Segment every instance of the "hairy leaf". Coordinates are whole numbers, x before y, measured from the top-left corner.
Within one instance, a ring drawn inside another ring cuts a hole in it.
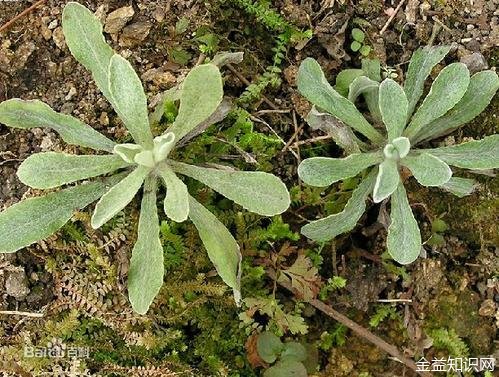
[[[363,72],[364,72],[366,76],[372,80],[379,82],[381,81],[381,67],[380,60],[378,59],[372,59],[364,58],[361,62]]]
[[[233,289],[235,301],[239,303],[241,299],[240,287],[241,257],[240,251],[236,241],[224,225],[208,210],[193,198],[189,196],[189,209],[190,207],[189,217],[194,224],[207,251],[209,257],[223,281]]]
[[[102,33],[102,25],[92,12],[82,5],[75,2],[69,2],[64,8],[62,18],[62,23],[63,31],[66,43],[71,53],[84,67],[90,71],[98,87],[107,98],[110,99],[108,69],[110,60],[114,53],[112,49],[106,42]]]
[[[49,236],[62,227],[72,216],[75,210],[82,209],[97,199],[104,193],[122,176],[118,175],[105,180],[84,184],[48,194],[46,196],[30,198],[13,205],[0,213],[0,253],[11,253]]]
[[[314,105],[306,117],[306,120],[310,127],[315,130],[319,129],[329,134],[333,138],[334,142],[344,149],[347,154],[358,153],[360,152],[359,144],[362,144],[351,129],[338,119],[329,114],[319,112]]]
[[[223,87],[221,75],[218,67],[212,64],[205,64],[196,67],[191,70],[185,79],[182,84],[179,112],[175,121],[168,131],[174,133],[176,138],[177,142],[212,114],[213,114],[223,99]]]
[[[452,175],[452,171],[448,165],[438,158],[428,153],[422,153],[415,156],[410,154],[400,161],[404,166],[408,167],[418,182],[424,186],[440,186],[448,182]]]
[[[454,63],[445,67],[439,74],[432,85],[430,91],[412,118],[409,125],[404,133],[405,136],[411,139],[415,138],[418,133],[425,127],[434,120],[440,117],[455,106],[463,97],[468,87],[470,81],[470,77],[468,69],[464,63]]]
[[[298,73],[297,82],[300,93],[316,106],[332,114],[351,127],[364,135],[374,142],[379,143],[383,143],[383,138],[381,134],[370,125],[360,112],[356,108],[354,104],[335,91],[327,81],[319,64],[313,58],[307,58],[301,64]]]
[[[0,103],[0,122],[10,127],[26,129],[41,127],[47,127],[59,133],[66,143],[111,152],[116,144],[112,141],[89,126],[77,119],[71,116],[55,112],[46,104],[38,100],[32,100],[26,101],[18,99],[11,99]]]
[[[340,71],[336,77],[336,81],[335,90],[341,95],[345,97],[349,96],[349,88],[353,81],[360,76],[364,74],[362,69],[345,69]]]
[[[493,71],[488,70],[477,73],[471,77],[469,86],[461,100],[447,113],[443,116],[433,121],[421,130],[415,137],[416,142],[427,140],[446,135],[473,119],[485,109],[492,99],[499,88],[499,76]]]
[[[29,156],[19,167],[17,174],[21,182],[31,187],[41,189],[45,189],[57,187],[62,185],[112,172],[129,165],[118,156],[114,155],[82,155],[84,156],[52,152],[47,152],[43,153],[39,153]]]
[[[400,178],[398,170],[398,165],[396,160],[389,159],[385,159],[379,166],[379,170],[373,192],[373,200],[376,204],[387,198],[396,190],[400,182]]]
[[[461,198],[462,197],[472,194],[474,192],[478,185],[476,181],[472,179],[463,178],[457,177],[452,177],[440,187],[445,190]]]
[[[145,181],[144,186],[144,192],[142,200],[138,228],[138,233],[137,240],[132,251],[132,255],[128,275],[128,292],[130,301],[134,310],[140,314],[145,314],[159,291],[163,283],[164,269],[164,263],[163,248],[159,236],[159,221],[156,204],[157,178],[148,177]]]
[[[404,158],[409,153],[411,145],[409,140],[405,137],[398,137],[394,139],[393,139],[391,143],[395,148],[397,151],[400,158]]]
[[[445,57],[449,51],[451,46],[435,46],[431,47],[424,47],[417,50],[412,56],[409,65],[405,81],[404,88],[408,101],[408,110],[407,114],[408,118],[412,115],[416,105],[423,93],[424,85],[434,66],[440,62]]]
[[[379,82],[373,80],[365,76],[360,76],[353,81],[350,86],[349,89],[348,99],[353,103],[355,102],[359,95],[363,95],[366,101],[369,111],[376,121],[381,121],[381,115],[379,107]]]
[[[373,169],[369,174],[353,192],[343,211],[339,213],[331,215],[327,217],[310,223],[301,228],[301,233],[308,238],[317,241],[327,241],[334,238],[339,235],[353,229],[364,212],[366,208],[365,202],[372,191],[375,183],[377,169]]]
[[[282,181],[272,174],[261,172],[233,171],[228,171],[210,168],[204,168],[173,161],[168,161],[175,172],[185,175],[200,181],[221,194],[252,212],[267,216],[271,216],[282,213],[289,207],[290,201],[289,194],[286,187]]]
[[[257,340],[257,352],[259,357],[264,361],[268,363],[274,363],[284,349],[284,345],[281,341],[276,335],[269,331],[266,331],[259,334]]]
[[[140,80],[130,63],[120,55],[116,54],[111,57],[109,68],[109,89],[114,107],[120,118],[136,142],[148,149],[152,148],[153,144],[153,139],[148,119],[147,100]]]
[[[314,157],[303,160],[298,167],[298,176],[308,185],[320,187],[325,187],[335,182],[355,176],[372,165],[379,164],[382,160],[382,155],[378,152],[353,154],[347,157],[343,158]]]
[[[416,221],[414,217],[405,192],[404,186],[400,183],[391,197],[391,215],[390,213],[391,222],[388,229],[387,244],[388,251],[395,261],[402,264],[408,264],[416,260],[420,253],[422,245],[420,232]]]
[[[382,118],[388,133],[388,141],[391,142],[392,140],[401,136],[406,124],[407,118],[408,102],[404,91],[400,85],[393,80],[389,79],[385,79],[379,86],[379,105]]]
[[[452,146],[437,148],[425,151],[439,158],[450,165],[462,168],[473,169],[492,169],[499,168],[499,135],[495,134],[495,135],[488,136],[480,140],[475,140]]]
[[[187,187],[175,174],[168,166],[163,166],[159,169],[159,173],[167,189],[166,196],[164,202],[164,210],[166,215],[175,222],[183,222],[188,218],[189,210],[189,196]]]
[[[98,228],[115,216],[119,212],[128,204],[130,203],[142,185],[150,170],[141,166],[139,166],[132,172],[103,195],[96,206],[91,220],[91,224],[94,229]]]

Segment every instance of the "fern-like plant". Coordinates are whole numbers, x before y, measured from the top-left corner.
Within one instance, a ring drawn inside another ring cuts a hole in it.
[[[118,174],[99,180],[74,186],[40,197],[25,200],[8,208],[0,214],[0,252],[12,253],[54,233],[70,219],[74,210],[82,208],[99,199],[91,220],[92,228],[99,228],[129,204],[143,186],[143,191],[137,239],[133,249],[128,278],[128,292],[133,309],[142,314],[146,312],[163,283],[164,263],[156,201],[159,179],[167,189],[163,210],[172,221],[181,222],[189,218],[195,225],[211,260],[224,282],[233,289],[236,301],[240,301],[240,267],[241,257],[238,245],[230,233],[216,217],[189,194],[186,186],[177,174],[188,176],[205,184],[250,211],[267,216],[279,214],[289,207],[289,194],[280,179],[271,174],[198,167],[169,159],[169,154],[182,139],[213,114],[222,102],[223,94],[222,78],[218,67],[212,64],[205,64],[192,69],[183,82],[178,93],[180,103],[176,119],[163,135],[153,137],[149,123],[146,98],[141,82],[129,62],[114,52],[105,41],[100,22],[88,9],[77,3],[69,2],[63,11],[63,29],[66,42],[73,56],[91,72],[98,87],[109,101],[134,139],[135,144],[117,144],[75,118],[54,112],[49,106],[39,101],[8,100],[0,104],[0,122],[12,127],[27,129],[35,127],[47,127],[59,133],[66,143],[108,152],[104,155],[74,155],[51,152],[33,154],[19,166],[18,176],[23,183],[36,189],[49,189],[121,170]]]
[[[481,140],[465,142],[461,144],[431,149],[417,149],[417,144],[449,133],[468,122],[483,111],[490,102],[499,87],[499,77],[491,69],[471,75],[463,63],[453,63],[442,69],[434,81],[429,92],[416,110],[417,105],[423,93],[425,81],[434,67],[445,57],[449,50],[449,46],[419,48],[412,56],[403,88],[389,77],[381,82],[379,64],[363,64],[366,73],[350,82],[348,99],[337,93],[327,81],[318,63],[312,58],[305,59],[300,66],[297,80],[299,92],[315,105],[308,117],[309,124],[315,128],[318,124],[326,122],[335,142],[347,152],[348,156],[344,158],[315,157],[304,160],[299,166],[298,173],[301,179],[309,185],[323,187],[366,171],[363,181],[353,192],[343,211],[305,225],[302,229],[302,234],[315,241],[326,241],[352,229],[365,211],[367,198],[371,193],[375,204],[391,197],[391,222],[388,229],[387,250],[398,263],[407,264],[413,262],[420,254],[422,243],[419,229],[410,207],[400,176],[401,167],[407,168],[421,185],[440,187],[459,196],[468,195],[473,191],[475,184],[474,180],[455,177],[449,165],[467,169],[491,169],[499,167],[499,134],[488,136]],[[372,123],[379,125],[384,124],[385,132],[372,125],[355,106],[355,100],[362,94],[371,113]]]

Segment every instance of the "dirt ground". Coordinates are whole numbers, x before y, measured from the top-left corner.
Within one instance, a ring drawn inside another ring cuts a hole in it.
[[[481,187],[472,196],[460,199],[440,191],[408,184],[409,198],[425,240],[437,240],[426,245],[427,257],[403,268],[383,260],[386,234],[377,222],[379,207],[371,204],[359,227],[323,247],[320,274],[324,281],[336,274],[347,279],[346,287],[328,294],[322,300],[367,328],[372,317],[386,309],[391,313],[371,330],[413,359],[439,357],[457,349],[472,357],[492,355],[499,359],[497,332],[499,322],[498,179],[490,176],[476,175]],[[78,256],[78,246],[62,245],[51,239],[12,255],[0,255],[0,311],[46,312],[43,318],[0,314],[0,368],[7,375],[60,375],[52,361],[26,361],[22,354],[23,347],[58,337],[69,343],[77,339],[90,347],[90,356],[72,367],[74,375],[168,375],[166,371],[194,371],[195,375],[257,376],[263,371],[250,367],[244,345],[249,334],[240,329],[239,309],[233,307],[224,315],[207,302],[177,323],[171,318],[158,319],[157,313],[144,320],[126,318],[130,326],[123,330],[116,319],[103,319],[80,291],[68,293],[67,283],[93,261],[92,256]],[[337,157],[341,152],[319,131],[311,131],[303,119],[310,106],[297,92],[295,79],[298,66],[305,57],[314,56],[332,81],[341,68],[360,67],[360,54],[350,49],[352,27],[362,28],[373,57],[402,78],[412,53],[421,45],[453,44],[446,62],[463,61],[473,72],[496,66],[499,59],[499,0],[406,0],[380,36],[399,1],[294,0],[262,1],[295,29],[312,31],[312,38],[286,43],[278,85],[266,87],[256,98],[239,104],[253,116],[253,126],[259,133],[274,137],[274,133],[292,147],[278,149],[260,165],[280,176],[290,187],[298,185],[296,170],[300,159],[309,156],[312,145]],[[152,109],[160,94],[180,81],[200,57],[211,56],[218,51],[244,51],[245,59],[235,70],[223,68],[226,94],[237,102],[250,82],[257,82],[268,66],[275,65],[273,48],[280,32],[277,25],[274,30],[244,7],[252,0],[176,0],[80,1],[97,14],[104,24],[106,40],[133,65],[143,82]],[[10,98],[41,99],[57,111],[73,115],[112,138],[123,141],[126,131],[84,68],[70,54],[62,35],[61,16],[65,1],[48,0],[0,33],[0,101]],[[336,322],[305,304],[299,312],[309,327],[308,334],[300,336],[319,348],[319,376],[411,376],[415,374],[367,341],[340,328]],[[21,184],[16,175],[17,166],[30,154],[42,151],[77,151],[63,143],[55,133],[41,129],[27,131],[10,129],[0,123],[0,210],[27,196],[39,195]],[[468,125],[453,134],[451,142],[498,133],[499,99],[496,95],[488,109]],[[105,260],[95,268],[117,270],[115,278],[108,288],[122,293],[126,273],[119,272],[129,251],[127,242],[113,241],[113,248],[106,249]],[[203,328],[201,316],[216,317],[235,331],[228,342],[210,346],[210,354],[195,354],[206,348],[209,326]],[[104,246],[116,232],[132,239],[137,209],[128,212],[114,230],[92,234],[93,243]],[[293,232],[320,213],[320,206],[293,206],[283,218]],[[0,28],[35,1],[0,1]],[[111,346],[102,351],[99,347],[113,337],[123,338],[121,346],[131,354],[114,355]],[[277,294],[286,309],[292,311],[297,302],[284,291]],[[65,247],[70,248],[73,259],[55,267]],[[120,310],[127,310],[126,296],[117,293]],[[435,345],[435,337],[445,331],[453,334]],[[108,18],[112,11],[129,6],[118,18]],[[228,305],[230,292],[212,300]],[[434,223],[439,218],[447,224],[444,230],[436,231]],[[245,253],[249,265],[263,253]],[[272,246],[277,251],[285,242],[278,239]],[[209,272],[203,261],[193,267]],[[63,238],[70,239],[72,229],[66,229]],[[302,238],[298,242],[303,248],[311,246]],[[145,338],[146,329],[156,336]],[[433,144],[446,143],[450,140],[435,140]],[[262,284],[271,287],[273,281],[265,280]],[[85,212],[77,220],[85,222]]]

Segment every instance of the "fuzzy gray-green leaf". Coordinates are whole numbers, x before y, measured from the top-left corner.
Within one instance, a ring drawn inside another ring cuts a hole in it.
[[[347,157],[343,158],[314,157],[303,160],[298,167],[298,176],[308,185],[319,187],[326,187],[333,183],[344,179],[353,177],[369,167],[379,163],[383,160],[381,152],[373,152],[371,153],[363,153],[353,154]]]
[[[235,301],[239,303],[241,299],[240,286],[240,280],[241,256],[238,244],[227,229],[212,213],[193,198],[189,196],[189,209],[190,207],[189,218],[191,219],[198,231],[201,239],[207,251],[209,258],[214,265],[219,275],[226,284],[233,289]]]
[[[26,101],[18,99],[11,99],[0,103],[0,122],[10,127],[26,129],[41,127],[47,127],[59,133],[66,143],[111,152],[116,144],[112,141],[89,126],[77,119],[71,116],[55,112],[46,104],[38,100],[32,100]]]
[[[377,122],[381,122],[381,115],[379,107],[379,82],[375,81],[368,77],[364,76],[357,77],[350,85],[349,90],[348,99],[354,104],[359,95],[363,95],[367,104],[369,111],[374,118]]]
[[[189,196],[187,187],[167,165],[160,168],[159,173],[164,182],[167,190],[164,202],[164,210],[166,215],[175,222],[183,222],[188,218],[189,210]]]
[[[86,68],[90,71],[98,87],[108,99],[110,98],[109,87],[108,69],[110,60],[113,55],[113,50],[106,42],[102,33],[102,25],[92,12],[82,5],[75,2],[69,2],[64,8],[62,18],[62,23],[63,31],[66,43],[73,56]]]
[[[116,182],[117,177],[112,177],[105,181],[89,183],[66,189],[39,197],[30,198],[13,205],[0,213],[0,253],[11,253],[49,236],[62,227],[72,216],[74,211],[85,207],[100,197],[110,186]]]
[[[279,214],[283,212],[289,207],[290,201],[289,194],[285,185],[279,178],[269,173],[226,170],[222,170],[210,168],[204,168],[173,161],[168,161],[174,171],[181,174],[186,175],[199,181],[250,211],[267,216],[271,216]]]
[[[472,179],[463,178],[459,177],[451,177],[448,182],[442,185],[441,188],[461,198],[462,197],[472,194],[478,186],[477,182]]]
[[[470,77],[468,69],[463,63],[454,63],[445,67],[439,74],[432,85],[430,91],[412,118],[409,125],[403,135],[412,140],[430,123],[443,115],[457,104],[463,97],[468,87],[470,81]]]
[[[391,142],[392,140],[401,136],[406,124],[407,119],[408,103],[405,93],[401,86],[392,79],[386,79],[379,85],[379,106],[383,123],[384,123],[388,133],[388,141]]]
[[[223,87],[222,78],[218,67],[212,64],[205,64],[193,68],[186,77],[182,84],[179,111],[174,123],[167,131],[174,133],[177,142],[212,114],[213,114],[223,99]]]
[[[440,62],[447,54],[450,50],[450,46],[435,46],[433,47],[424,47],[419,49],[412,55],[408,69],[404,85],[404,90],[408,100],[408,111],[407,116],[410,117],[423,92],[425,80],[428,78],[434,66]]]
[[[400,176],[398,170],[398,165],[396,161],[392,159],[387,158],[379,165],[379,169],[374,188],[373,193],[373,200],[376,204],[387,198],[396,190],[400,182]]]
[[[129,165],[118,156],[114,155],[75,155],[53,152],[46,152],[31,155],[20,165],[17,174],[21,182],[31,187],[39,189],[45,189],[57,187],[62,185],[112,172]]]
[[[387,244],[388,251],[394,260],[402,264],[408,264],[416,260],[420,253],[422,245],[421,241],[421,237],[418,225],[414,217],[405,192],[404,186],[400,184],[391,196],[391,211],[390,215],[391,221],[388,229]]]
[[[471,77],[469,86],[461,100],[447,113],[443,116],[433,121],[420,131],[415,138],[415,142],[427,140],[446,135],[470,121],[482,112],[488,105],[499,88],[499,78],[496,72],[489,70],[476,73]]]
[[[156,193],[157,179],[149,177],[145,179],[144,188],[144,192],[142,200],[138,228],[138,233],[137,240],[132,251],[132,255],[128,275],[128,292],[130,301],[134,310],[140,314],[145,314],[159,291],[163,283],[164,269],[164,263],[163,248],[159,236],[160,231],[159,226],[159,222],[156,204]]]
[[[334,238],[339,235],[353,229],[364,212],[366,208],[366,201],[374,186],[377,169],[373,169],[369,174],[359,185],[353,192],[351,197],[348,201],[343,211],[310,223],[301,228],[301,233],[308,238],[318,241],[327,241]]]
[[[130,203],[142,185],[146,177],[149,173],[149,169],[139,166],[132,172],[103,195],[96,206],[91,220],[91,224],[94,229],[97,229],[112,218],[128,204]]]
[[[452,175],[452,171],[446,163],[429,153],[423,153],[416,155],[409,155],[400,161],[404,166],[408,167],[418,182],[424,186],[440,186],[448,182]]]
[[[120,55],[116,54],[111,57],[109,68],[109,89],[114,108],[136,142],[148,149],[152,148],[153,144],[153,140],[148,118],[147,101],[142,84],[139,78],[130,63]]]
[[[432,149],[425,151],[439,158],[449,165],[469,169],[477,169],[481,170],[486,169],[492,169],[499,168],[499,134],[488,136],[480,140],[475,140],[456,145]]]
[[[325,110],[339,119],[374,142],[379,143],[383,143],[383,136],[371,125],[367,121],[357,109],[353,103],[336,92],[327,81],[319,64],[313,58],[307,58],[301,64],[298,73],[297,82],[300,93],[319,108]]]

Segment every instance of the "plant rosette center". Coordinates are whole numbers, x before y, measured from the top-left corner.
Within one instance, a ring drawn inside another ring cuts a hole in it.
[[[394,139],[384,147],[383,152],[386,159],[394,160],[397,161],[407,156],[410,150],[410,142],[408,138],[404,137],[399,137]]]
[[[152,169],[162,162],[165,161],[174,146],[175,140],[175,136],[171,131],[165,134],[154,138],[154,145],[152,149],[146,149],[138,144],[128,143],[116,145],[114,148],[114,152],[123,159],[126,163],[134,163]]]

